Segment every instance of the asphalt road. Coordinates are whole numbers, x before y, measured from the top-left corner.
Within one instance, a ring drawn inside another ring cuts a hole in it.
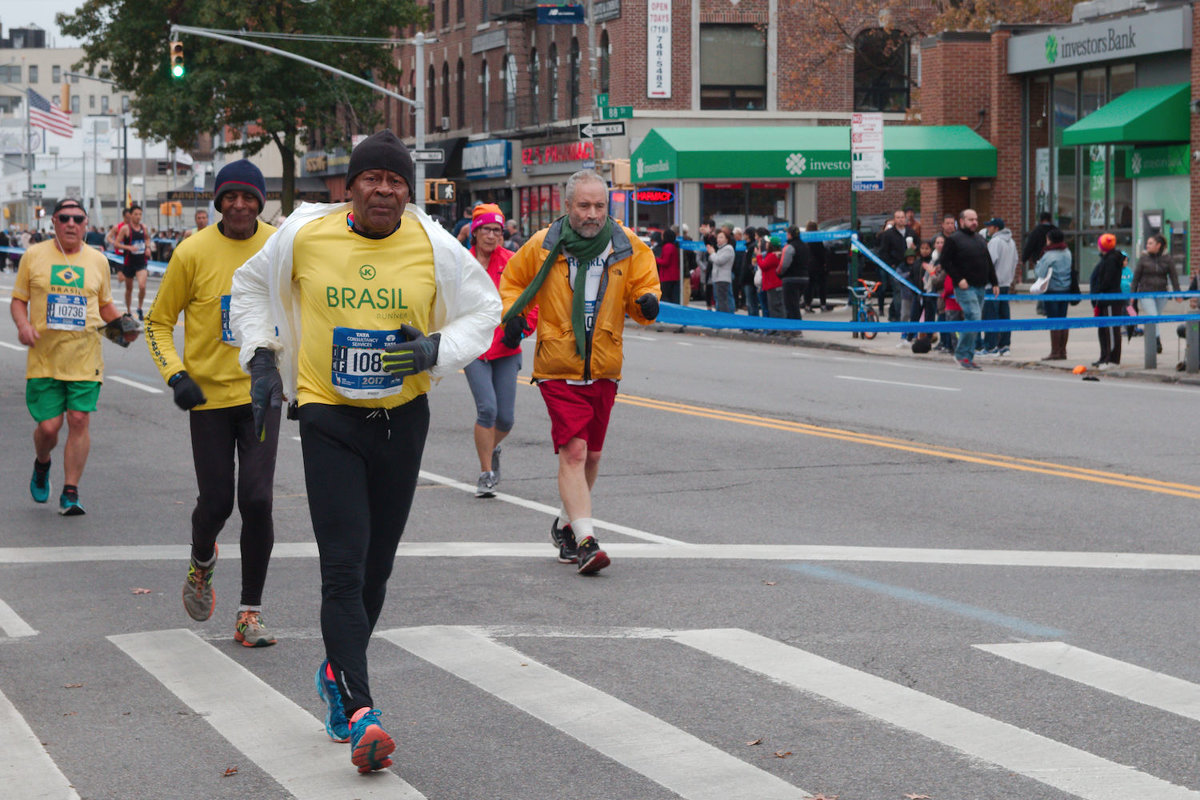
[[[999,367],[972,374],[954,366],[629,328],[625,372],[594,499],[598,533],[614,564],[590,579],[555,561],[547,534],[557,500],[546,413],[535,387],[520,383],[515,431],[505,444],[500,498],[474,499],[473,404],[460,375],[436,386],[424,474],[370,655],[375,698],[400,745],[391,771],[363,778],[324,733],[311,675],[323,656],[318,627],[319,582],[294,422],[282,430],[276,486],[276,548],[266,593],[266,620],[280,644],[257,651],[231,641],[238,583],[236,513],[223,536],[214,619],[193,624],[180,604],[194,486],[185,415],[174,407],[140,342],[126,352],[106,343],[107,373],[81,493],[88,515],[67,520],[28,499],[32,423],[23,404],[23,356],[11,325],[0,325],[0,796],[6,798],[484,798],[634,800],[760,798],[1200,798],[1197,544],[1194,535],[1200,484],[1191,420],[1199,389],[1127,380],[1099,381]],[[10,273],[0,276],[0,296],[9,296]]]

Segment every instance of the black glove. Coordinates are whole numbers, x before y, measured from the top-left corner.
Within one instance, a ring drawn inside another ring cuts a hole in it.
[[[203,392],[196,382],[185,371],[181,371],[172,376],[168,384],[174,391],[174,401],[181,409],[188,411],[195,407],[206,403],[206,398]]]
[[[142,329],[141,325],[128,313],[126,313],[108,323],[100,329],[101,333],[111,341],[123,347],[127,348],[131,342]]]
[[[426,337],[419,329],[407,324],[402,324],[400,329],[406,340],[398,344],[387,346],[381,358],[383,369],[391,374],[403,377],[416,374],[428,370],[436,364],[440,342],[440,334],[436,333]]]
[[[643,315],[648,321],[652,321],[658,316],[659,310],[659,302],[657,297],[651,293],[645,293],[636,300],[641,310]]]
[[[519,346],[526,327],[526,322],[523,316],[517,315],[511,319],[505,324],[504,333],[501,341],[504,347],[511,349],[516,348]]]
[[[278,408],[282,407],[283,389],[282,380],[276,365],[275,353],[267,348],[259,347],[249,362],[251,380],[250,395],[255,434],[260,442],[265,440],[266,417],[268,408]]]

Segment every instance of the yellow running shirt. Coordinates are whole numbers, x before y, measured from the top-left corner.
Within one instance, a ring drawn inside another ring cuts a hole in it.
[[[29,320],[40,337],[27,354],[26,378],[53,378],[65,381],[103,381],[102,337],[96,331],[104,325],[99,308],[112,302],[108,261],[100,252],[88,246],[69,256],[62,253],[53,238],[29,247],[21,258],[11,297],[27,302]]]
[[[406,220],[397,231],[382,239],[370,239],[352,231],[345,213],[334,213],[309,223],[297,233],[293,245],[292,280],[299,289],[301,301],[301,335],[297,392],[299,404],[313,403],[347,405],[374,408],[394,408],[430,390],[428,372],[400,379],[383,371],[379,360],[385,346],[401,341],[400,326],[405,322],[428,334],[436,296],[432,243],[417,220]]]
[[[229,328],[229,306],[232,277],[237,268],[259,251],[276,228],[259,220],[255,233],[246,240],[232,239],[221,233],[217,225],[211,225],[184,240],[174,251],[146,321],[145,329],[147,346],[165,381],[184,368],[205,394],[206,402],[196,410],[211,410],[249,404],[249,376],[238,363],[239,345]],[[185,315],[183,357],[181,361],[173,340],[173,332],[180,313]]]

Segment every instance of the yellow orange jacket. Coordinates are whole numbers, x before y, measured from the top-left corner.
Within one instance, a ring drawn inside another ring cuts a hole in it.
[[[567,379],[571,380],[620,379],[623,355],[622,340],[626,313],[639,324],[649,324],[635,300],[647,293],[662,297],[656,262],[652,251],[628,228],[614,224],[611,243],[612,251],[607,260],[598,295],[599,301],[590,341],[585,346],[586,359],[580,357],[572,326],[573,291],[566,256],[560,255],[529,306],[538,306],[537,337],[532,377],[539,380]],[[501,277],[500,294],[506,312],[533,279],[560,236],[564,217],[532,236],[510,259]]]

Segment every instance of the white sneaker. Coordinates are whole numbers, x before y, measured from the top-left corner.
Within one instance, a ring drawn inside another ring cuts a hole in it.
[[[487,471],[481,473],[477,481],[475,496],[478,498],[490,498],[495,496],[495,488],[496,484],[495,473],[491,471]]]

